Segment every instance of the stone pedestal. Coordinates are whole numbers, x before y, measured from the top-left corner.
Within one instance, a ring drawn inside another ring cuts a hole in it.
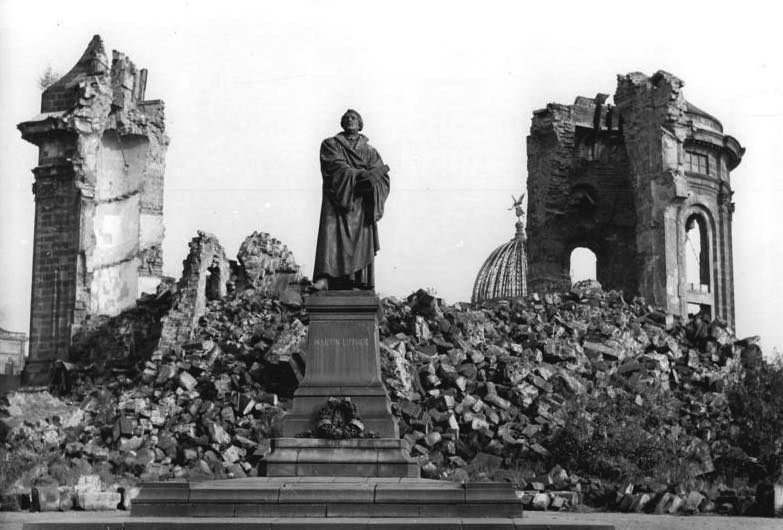
[[[308,297],[306,305],[310,318],[308,335],[305,377],[294,395],[292,411],[283,419],[279,435],[284,438],[292,438],[313,428],[318,413],[326,404],[329,397],[349,397],[356,405],[367,430],[375,432],[382,438],[399,438],[399,430],[391,411],[389,399],[381,380],[377,320],[379,302],[375,293],[363,291],[328,291]]]
[[[377,319],[379,302],[375,293],[363,291],[329,291],[311,296],[305,304],[310,316],[305,377],[295,393],[291,412],[284,417],[279,428],[280,437],[274,440],[271,454],[265,460],[262,470],[266,476],[283,477],[331,476],[394,477],[419,478],[419,468],[408,455],[409,449],[406,441],[400,439],[397,423],[391,412],[390,401],[381,380]],[[344,440],[330,440],[295,437],[316,427],[319,412],[330,397],[341,398],[348,397],[356,404],[366,430],[377,434],[379,438]]]
[[[384,518],[398,518],[406,520],[408,528],[431,527],[465,529],[463,518],[480,518],[474,528],[487,528],[486,517],[503,518],[507,529],[512,519],[523,517],[522,504],[509,483],[460,483],[412,478],[330,477],[295,477],[291,478],[253,478],[209,481],[197,483],[156,483],[144,484],[139,495],[132,502],[131,518],[144,517],[223,517],[227,528],[236,517],[299,518],[298,525],[289,522],[291,528],[319,528],[337,521],[352,528],[378,526],[386,528]]]

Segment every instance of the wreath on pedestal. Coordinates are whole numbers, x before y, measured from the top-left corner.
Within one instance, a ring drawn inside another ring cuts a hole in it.
[[[378,434],[366,430],[355,403],[353,403],[349,397],[339,398],[330,397],[325,405],[318,413],[315,427],[301,435],[304,437],[315,438],[338,439],[377,438]]]

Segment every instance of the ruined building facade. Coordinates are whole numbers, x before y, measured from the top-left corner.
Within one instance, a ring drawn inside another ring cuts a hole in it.
[[[734,325],[734,306],[732,249],[732,192],[729,173],[740,163],[744,150],[735,138],[725,134],[721,122],[684,99],[681,80],[661,70],[651,77],[638,73],[619,76],[613,106],[606,104],[606,94],[591,98],[577,97],[573,105],[550,104],[534,113],[528,143],[528,241],[529,287],[532,291],[568,287],[571,251],[583,246],[595,253],[597,280],[607,289],[618,289],[629,295],[641,295],[653,304],[682,315],[702,311]]]
[[[163,101],[145,99],[147,71],[136,67],[124,54],[114,51],[110,63],[99,35],[95,36],[78,62],[66,75],[43,91],[40,114],[18,126],[23,138],[39,147],[38,165],[34,170],[35,219],[29,357],[24,374],[25,383],[45,383],[52,361],[66,358],[71,337],[89,315],[113,315],[133,305],[141,293],[154,291],[162,276],[163,204],[163,182],[168,139],[165,132]]]

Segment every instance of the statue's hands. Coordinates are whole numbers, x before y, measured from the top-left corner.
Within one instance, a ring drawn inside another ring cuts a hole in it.
[[[378,166],[368,170],[364,170],[359,173],[359,183],[367,183],[373,186],[380,183],[385,175],[389,172],[389,165],[384,165],[382,166]]]
[[[377,183],[388,173],[390,169],[388,165],[383,165],[374,168],[369,171],[372,175],[373,183]]]

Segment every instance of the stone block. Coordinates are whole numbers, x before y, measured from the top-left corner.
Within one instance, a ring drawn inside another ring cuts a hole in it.
[[[483,503],[479,504],[459,504],[445,503],[441,504],[431,503],[425,503],[420,506],[420,517],[445,517],[474,518],[501,517],[510,518],[522,516],[523,509],[521,504],[517,502],[513,504],[487,504]]]
[[[123,488],[120,493],[121,493],[121,509],[128,511],[131,509],[132,501],[139,496],[141,489],[135,486],[130,486],[132,487]]]
[[[773,513],[775,517],[783,517],[783,484],[778,483],[773,486]]]
[[[241,503],[236,505],[235,517],[287,518],[312,518],[327,517],[327,505],[323,503],[297,504],[247,504]]]
[[[187,517],[210,517],[231,518],[236,517],[236,504],[232,503],[197,502],[199,503],[187,503]]]
[[[266,504],[279,502],[279,494],[281,487],[279,484],[271,484],[260,481],[258,485],[252,488],[233,488],[228,490],[224,488],[202,487],[202,484],[192,484],[188,495],[184,495],[184,500],[190,502],[227,503],[261,503]]]
[[[465,492],[464,488],[461,484],[451,483],[434,483],[435,486],[427,484],[422,485],[418,484],[387,484],[379,483],[375,489],[375,503],[465,503]]]
[[[103,486],[100,476],[92,474],[93,475],[81,475],[78,480],[75,489],[77,493],[86,492],[96,492],[101,490]]]
[[[179,374],[178,380],[180,385],[183,389],[188,391],[192,390],[197,385],[197,381],[188,371],[184,371]]]
[[[575,507],[581,505],[582,501],[580,493],[576,491],[553,491],[549,493],[553,500],[556,498],[562,498],[565,502],[565,506]]]
[[[60,492],[57,486],[49,486],[47,487],[36,487],[32,489],[32,507],[34,511],[57,511],[60,507]]]
[[[190,516],[189,504],[184,503],[168,503],[164,502],[148,503],[135,502],[132,506],[131,517],[186,517]]]
[[[308,503],[312,502],[327,503],[373,503],[373,489],[364,484],[355,485],[343,484],[308,484],[286,484],[279,488],[278,503]]]
[[[75,494],[72,488],[64,486],[59,487],[60,495],[59,511],[68,511],[74,508],[76,504]]]
[[[77,504],[79,508],[88,511],[98,511],[117,510],[122,500],[120,492],[107,492],[83,491],[77,493]]]
[[[507,502],[518,503],[519,500],[515,493],[514,487],[509,483],[493,483],[468,482],[464,484],[465,494],[465,501],[468,503],[490,503]]]
[[[559,510],[566,506],[567,506],[567,501],[563,497],[555,496],[550,495],[551,500],[550,504],[549,509],[555,510]]]
[[[166,504],[187,502],[190,492],[188,484],[184,482],[151,482],[140,484],[140,491],[136,497],[134,506],[139,504],[158,503]]]
[[[666,508],[666,512],[670,514],[674,514],[679,512],[683,505],[684,501],[682,497],[678,495],[673,494],[668,504],[668,508]]]
[[[550,498],[548,494],[544,493],[538,493],[533,496],[531,503],[531,508],[537,510],[546,510],[550,503]]]
[[[648,493],[640,493],[635,495],[634,496],[634,500],[630,507],[630,511],[633,512],[639,513],[643,511],[649,503],[653,497]]]
[[[327,516],[332,517],[368,517],[372,518],[385,517],[421,517],[420,506],[415,504],[395,503],[371,504],[357,504],[331,503],[326,506]]]
[[[705,498],[702,494],[696,491],[690,491],[686,496],[683,503],[682,510],[687,513],[698,513],[700,505]]]

